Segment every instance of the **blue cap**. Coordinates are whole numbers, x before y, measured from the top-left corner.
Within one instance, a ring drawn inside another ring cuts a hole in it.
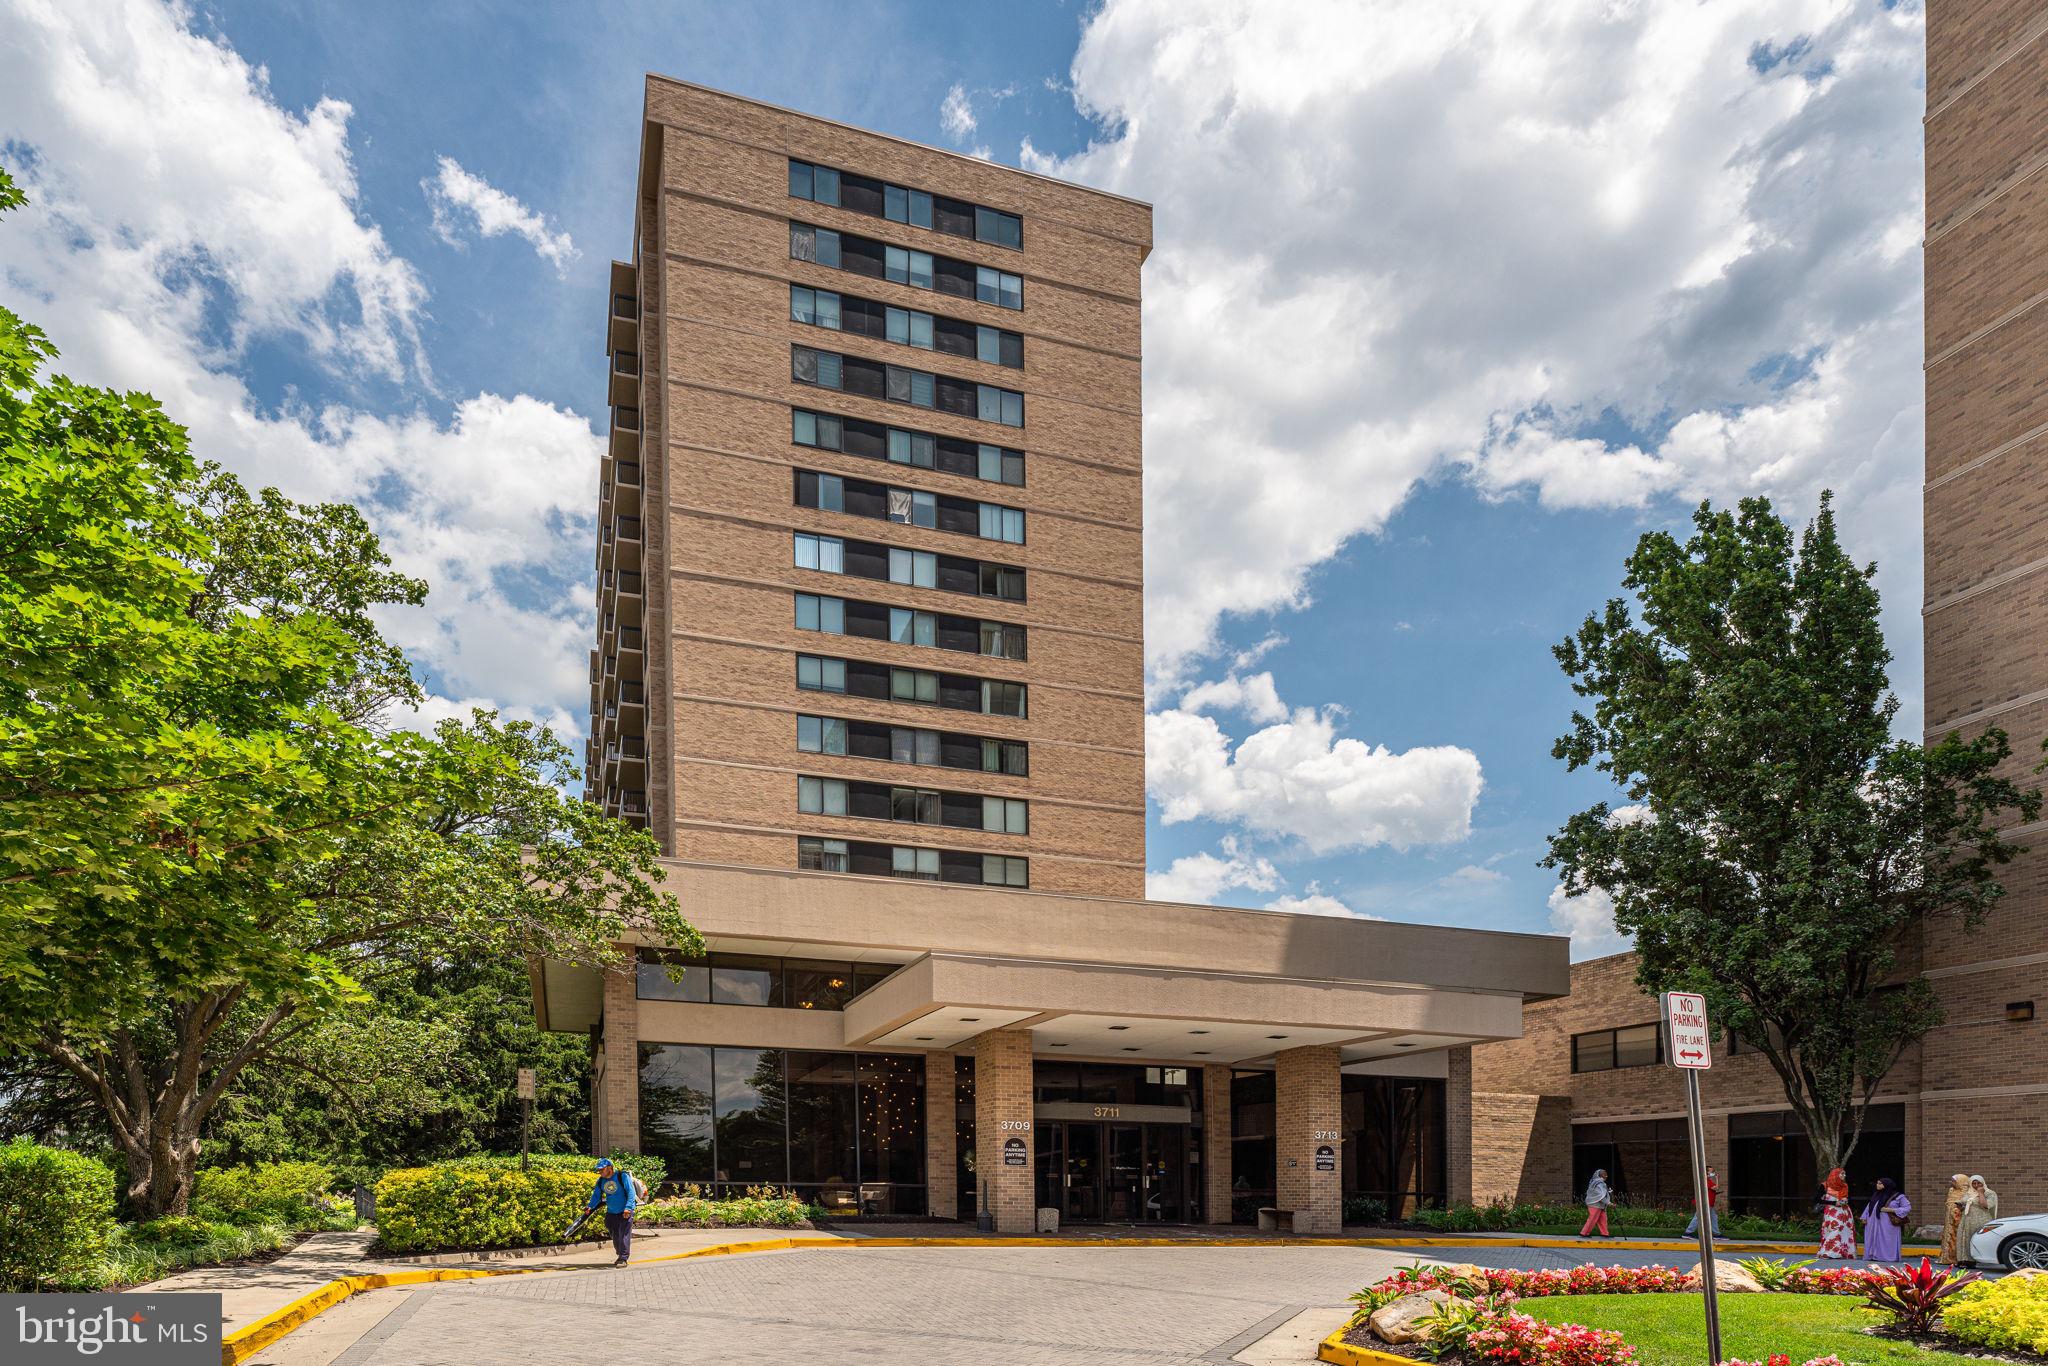
[[[594,1170],[601,1172],[613,1166],[613,1162],[608,1158],[598,1160]]]

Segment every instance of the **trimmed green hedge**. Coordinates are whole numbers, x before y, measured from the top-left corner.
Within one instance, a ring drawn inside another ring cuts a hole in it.
[[[19,1140],[0,1146],[0,1290],[31,1291],[50,1286],[88,1289],[99,1282],[101,1261],[112,1235],[115,1185],[114,1173],[102,1163],[78,1154]]]
[[[332,1168],[316,1162],[277,1162],[200,1170],[197,1174],[190,1204],[194,1214],[203,1220],[238,1226],[275,1222],[297,1229],[327,1228],[352,1211],[351,1202],[332,1194],[335,1178]]]
[[[376,1187],[376,1211],[380,1240],[392,1252],[406,1252],[531,1246],[559,1241],[562,1231],[586,1206],[595,1180],[592,1172],[540,1167],[522,1173],[515,1162],[509,1167],[461,1162],[387,1172]]]
[[[617,1167],[638,1176],[652,1194],[667,1178],[666,1161],[656,1156],[615,1151],[608,1155]],[[528,1161],[533,1169],[579,1172],[594,1183],[596,1158],[581,1154],[533,1154]],[[519,1170],[522,1160],[517,1156],[476,1155],[453,1159],[434,1165],[499,1170]]]

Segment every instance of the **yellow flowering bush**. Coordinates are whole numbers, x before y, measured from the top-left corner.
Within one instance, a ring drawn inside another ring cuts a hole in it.
[[[2019,1350],[2048,1356],[2048,1275],[2012,1276],[1995,1282],[1981,1282],[1966,1289],[1947,1305],[1941,1323],[1947,1333],[1965,1344],[1997,1350]]]
[[[589,1172],[448,1164],[435,1167],[393,1170],[385,1174],[376,1187],[376,1215],[381,1243],[392,1252],[515,1247],[555,1243],[588,1202],[594,1179]]]

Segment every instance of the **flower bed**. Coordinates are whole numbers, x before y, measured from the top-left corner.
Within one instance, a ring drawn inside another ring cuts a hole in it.
[[[698,1228],[758,1227],[805,1229],[813,1227],[812,1219],[823,1212],[803,1202],[795,1193],[772,1187],[750,1188],[741,1196],[718,1199],[707,1198],[695,1187],[685,1186],[679,1196],[651,1201],[636,1211],[636,1221],[644,1226]]]
[[[2048,1358],[2048,1275],[2014,1275],[1995,1282],[1979,1282],[1958,1293],[1944,1310],[1942,1329],[1945,1335],[1968,1346],[2003,1352],[2023,1352]]]

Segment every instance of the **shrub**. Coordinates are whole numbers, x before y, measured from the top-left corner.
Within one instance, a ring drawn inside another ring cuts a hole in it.
[[[2021,1351],[2048,1356],[2048,1276],[2013,1276],[1994,1282],[1978,1282],[1946,1303],[1941,1325],[1946,1334],[1965,1344],[2003,1352]]]
[[[377,1221],[381,1243],[394,1252],[531,1246],[558,1241],[566,1228],[584,1210],[593,1186],[590,1170],[572,1171],[555,1166],[520,1172],[515,1158],[510,1165],[465,1161],[387,1172],[376,1187]]]
[[[345,1219],[352,1226],[352,1203],[331,1193],[335,1179],[331,1167],[315,1162],[279,1162],[205,1169],[197,1173],[191,1204],[194,1213],[205,1219],[231,1225],[249,1225],[268,1222],[284,1223],[296,1229],[329,1227]]]
[[[1976,1274],[1934,1270],[1930,1259],[1924,1257],[1919,1267],[1899,1267],[1876,1270],[1865,1294],[1868,1306],[1890,1315],[1893,1330],[1914,1335],[1927,1333],[1943,1311],[1943,1301],[1982,1278]]]
[[[681,1196],[654,1201],[641,1206],[636,1218],[642,1223],[658,1227],[803,1227],[821,1212],[805,1203],[793,1192],[770,1187],[751,1187],[742,1196],[719,1199],[706,1198],[695,1186],[685,1186]]]
[[[1394,1275],[1350,1297],[1355,1302],[1368,1306],[1366,1312],[1403,1295],[1436,1288],[1463,1299],[1494,1297],[1509,1299],[1571,1295],[1675,1292],[1683,1289],[1683,1274],[1671,1267],[1586,1266],[1545,1270],[1479,1269],[1461,1273],[1448,1267],[1418,1263],[1398,1269]]]
[[[74,1289],[92,1289],[102,1282],[105,1272],[98,1266],[112,1236],[115,1181],[112,1171],[101,1163],[78,1154],[19,1140],[0,1146],[0,1290],[29,1291],[51,1285]]]
[[[1388,1215],[1388,1208],[1384,1202],[1374,1198],[1354,1194],[1344,1196],[1342,1221],[1346,1224],[1379,1224],[1385,1221]]]
[[[242,1226],[210,1223],[187,1216],[169,1216],[116,1233],[102,1264],[105,1280],[116,1286],[137,1285],[155,1281],[184,1269],[240,1260],[279,1249],[291,1241],[294,1231],[282,1223],[260,1223]]]
[[[1581,1206],[1518,1202],[1500,1199],[1481,1205],[1461,1205],[1440,1209],[1419,1209],[1410,1216],[1410,1222],[1438,1232],[1457,1233],[1518,1230],[1577,1230],[1585,1219]],[[1725,1237],[1808,1238],[1817,1234],[1818,1220],[1782,1220],[1721,1212],[1720,1226]],[[1610,1213],[1615,1226],[1640,1231],[1680,1233],[1692,1215],[1689,1209],[1616,1206]]]
[[[135,1242],[153,1244],[165,1248],[193,1248],[218,1237],[232,1226],[191,1215],[177,1216],[173,1215],[136,1225],[126,1231],[126,1238]]]
[[[639,1177],[652,1194],[667,1180],[666,1162],[657,1156],[614,1151],[608,1155],[617,1167]],[[574,1171],[594,1180],[595,1157],[577,1154],[534,1154],[528,1160],[533,1170]],[[494,1170],[519,1170],[522,1160],[517,1156],[476,1155],[453,1159],[437,1165]]]

